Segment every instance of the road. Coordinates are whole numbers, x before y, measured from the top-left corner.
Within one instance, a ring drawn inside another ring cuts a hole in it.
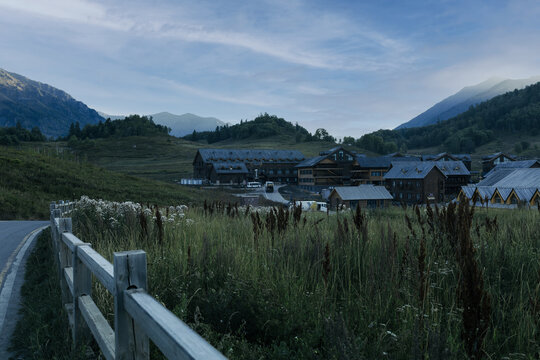
[[[289,203],[289,200],[287,200],[279,193],[278,189],[282,187],[285,185],[275,185],[274,190],[274,192],[270,193],[265,192],[265,188],[263,187],[257,191],[260,193],[268,200],[278,203],[287,204]]]
[[[37,234],[37,230],[43,228],[50,223],[47,221],[0,221],[0,335],[0,359],[5,359],[9,358],[9,354],[7,350],[10,338],[16,324],[20,297],[20,288],[24,280],[24,265],[30,249]]]

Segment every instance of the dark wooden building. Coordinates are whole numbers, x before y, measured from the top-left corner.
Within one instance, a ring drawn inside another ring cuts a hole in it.
[[[446,176],[444,174],[434,162],[399,162],[391,164],[392,166],[385,176],[386,186],[392,195],[395,201],[410,204],[420,204],[428,202],[439,202],[444,201]]]
[[[403,155],[399,153],[376,157],[369,157],[362,155],[356,155],[356,163],[353,169],[353,176],[351,180],[354,185],[363,184],[384,185],[385,183],[384,177],[391,166],[392,162],[403,162],[420,161],[418,157]]]
[[[331,186],[350,185],[353,174],[353,169],[357,164],[355,154],[340,146],[320,153],[320,156],[306,160],[296,165],[298,180],[298,185],[303,188],[313,191],[318,191]]]
[[[485,156],[482,159],[482,167],[483,175],[487,174],[488,172],[496,166],[503,163],[516,161],[516,158],[514,156],[510,155],[500,152],[497,153]]]
[[[452,196],[456,196],[460,191],[462,186],[465,186],[470,183],[471,176],[470,172],[462,161],[452,161],[445,160],[441,161],[436,161],[434,162],[443,173],[446,177],[445,184],[445,196],[449,197]]]
[[[196,154],[193,163],[193,176],[197,178],[210,180],[214,184],[232,183],[237,184],[243,183],[249,181],[273,181],[277,183],[297,183],[297,173],[295,166],[305,159],[304,155],[300,151],[292,150],[249,150],[227,149],[199,149]]]

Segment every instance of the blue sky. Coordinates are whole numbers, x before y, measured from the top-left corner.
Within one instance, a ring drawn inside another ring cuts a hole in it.
[[[148,114],[166,111],[178,114],[189,112],[204,116],[211,116],[233,123],[267,112],[301,124],[312,132],[321,126],[338,137],[349,136],[357,137],[380,128],[393,128],[419,114],[437,102],[466,86],[478,83],[494,76],[524,78],[540,74],[540,1],[324,1],[320,0],[180,1],[0,0],[0,67],[62,89],[94,109],[111,114]]]

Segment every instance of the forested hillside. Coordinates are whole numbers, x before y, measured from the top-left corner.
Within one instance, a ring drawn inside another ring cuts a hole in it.
[[[474,152],[476,148],[505,136],[513,135],[540,136],[540,82],[520,90],[516,90],[499,96],[475,106],[471,106],[469,110],[449,120],[433,125],[423,127],[394,130],[381,130],[363,136],[355,141],[357,145],[372,151],[383,153],[391,149],[418,149],[434,147],[438,147],[442,150],[458,153],[467,153]]]
[[[313,135],[300,125],[294,124],[276,116],[265,113],[260,115],[251,121],[241,121],[240,123],[231,126],[227,125],[216,127],[215,131],[195,132],[183,138],[193,141],[200,141],[205,140],[209,144],[227,140],[260,139],[281,135],[290,136],[294,138],[296,142],[302,142],[319,140],[335,142],[335,139],[324,129],[318,129]]]
[[[68,139],[90,139],[116,137],[141,136],[163,135],[167,135],[170,130],[168,127],[162,125],[158,125],[154,123],[151,117],[135,115],[131,115],[122,120],[112,120],[108,119],[104,122],[100,122],[95,125],[86,125],[82,130],[78,122],[71,124],[67,138]]]

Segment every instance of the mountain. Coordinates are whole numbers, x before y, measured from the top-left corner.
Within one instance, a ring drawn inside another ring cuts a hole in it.
[[[202,117],[189,113],[181,115],[177,115],[166,112],[159,113],[150,115],[155,123],[169,127],[171,130],[170,134],[174,136],[181,137],[193,133],[194,130],[200,132],[214,130],[219,126],[225,126],[224,122],[216,118],[210,117]]]
[[[89,108],[83,103],[74,99],[70,95],[63,91],[46,84],[31,80],[23,76],[0,69],[0,126],[5,127],[15,126],[19,121],[22,127],[29,129],[37,126],[45,136],[56,137],[66,135],[71,124],[78,121],[82,127],[87,124],[94,124],[104,119],[94,110]]]
[[[186,113],[182,115],[178,115],[167,112],[162,112],[145,116],[151,117],[156,124],[163,125],[171,128],[170,134],[177,137],[182,137],[189,134],[192,134],[194,130],[197,132],[211,131],[215,130],[217,126],[225,126],[224,122],[216,118],[210,117],[201,117],[197,115],[189,113]],[[98,113],[105,118],[109,118],[112,120],[117,120],[124,119],[126,116],[118,115],[110,115],[100,112]]]
[[[400,125],[396,129],[419,127],[434,124],[440,121],[447,120],[468,110],[471,105],[475,105],[494,97],[516,89],[522,89],[527,86],[540,81],[540,76],[523,79],[507,79],[494,77],[476,85],[466,87],[455,94],[443,100],[416,117],[405,123]]]
[[[472,153],[479,147],[492,143],[497,146],[506,142],[516,146],[516,151],[519,155],[522,150],[528,150],[529,155],[539,156],[540,152],[540,81],[523,89],[508,92],[481,103],[458,115],[448,120],[431,125],[391,130],[381,130],[362,136],[357,142],[358,146],[373,151],[392,147],[400,149],[421,149],[430,148],[457,153]]]

